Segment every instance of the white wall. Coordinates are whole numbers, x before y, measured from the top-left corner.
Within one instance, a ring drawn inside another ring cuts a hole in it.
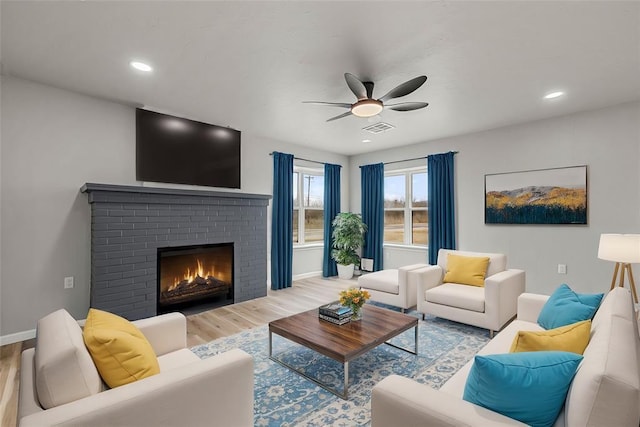
[[[323,250],[323,245],[308,245],[296,248],[294,245],[294,247],[292,266],[293,279],[300,279],[305,277],[321,275],[322,274]],[[344,205],[346,210],[349,205]]]
[[[135,113],[131,107],[2,75],[0,83],[2,113],[0,179],[0,248],[2,269],[0,275],[0,334],[7,343],[9,335],[31,330],[35,327],[37,319],[59,308],[65,308],[76,318],[85,318],[89,303],[90,265],[90,206],[85,195],[78,191],[85,182],[140,185],[135,179]],[[348,207],[348,157],[275,141],[242,133],[242,192],[272,194],[272,161],[269,153],[275,150],[306,158],[343,165],[342,186],[342,207]],[[321,251],[312,252],[296,262],[297,273],[319,271],[322,262]],[[75,276],[74,289],[63,289],[64,276]]]
[[[34,328],[37,318],[62,307],[78,318],[85,318],[89,301],[90,257],[90,211],[86,196],[78,192],[84,182],[99,182],[126,184],[135,182],[135,156],[128,155],[135,140],[135,122],[132,108],[10,78],[2,77],[2,192],[1,240],[3,269],[0,281],[2,297],[0,318],[3,335]],[[63,289],[64,276],[75,276],[74,289]]]
[[[409,146],[355,156],[350,159],[351,210],[360,212],[360,165],[404,159],[449,151],[460,151],[456,156],[456,189],[458,244],[460,249],[507,253],[509,267],[526,269],[528,292],[550,293],[561,283],[565,282],[576,289],[585,292],[601,292],[609,289],[614,264],[596,259],[600,233],[640,233],[640,162],[640,103],[633,103],[609,108]],[[588,226],[484,225],[484,174],[579,165],[588,165]],[[403,259],[396,255],[387,255],[398,251],[393,248],[385,248],[385,259]],[[556,268],[559,263],[567,264],[567,275],[559,275]]]
[[[383,250],[383,268],[397,268],[401,266],[416,264],[424,264],[428,263],[428,258],[427,248],[413,247],[405,245],[384,245]]]

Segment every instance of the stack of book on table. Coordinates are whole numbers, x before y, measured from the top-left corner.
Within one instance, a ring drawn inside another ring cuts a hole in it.
[[[323,320],[328,321],[340,325],[342,325],[349,322],[352,314],[352,310],[348,307],[342,305],[336,301],[319,307],[319,318]]]

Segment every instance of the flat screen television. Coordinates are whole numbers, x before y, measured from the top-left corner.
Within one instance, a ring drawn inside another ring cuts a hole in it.
[[[185,184],[240,189],[241,132],[236,130],[141,109],[136,109],[136,179],[140,181]]]

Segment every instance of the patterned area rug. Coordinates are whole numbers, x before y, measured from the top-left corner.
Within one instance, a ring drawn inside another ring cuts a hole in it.
[[[263,326],[192,348],[193,352],[203,359],[233,348],[240,348],[254,356],[255,376],[255,390],[254,421],[256,426],[365,426],[370,424],[370,400],[372,387],[388,375],[396,374],[408,377],[437,389],[468,361],[489,341],[488,331],[457,323],[431,317],[427,317],[425,321],[419,321],[419,353],[418,357],[383,344],[349,363],[349,400],[345,401],[268,358],[268,326]],[[302,370],[308,375],[341,389],[343,380],[342,364],[273,334],[273,355]],[[405,348],[413,349],[415,332],[411,329],[390,341]]]

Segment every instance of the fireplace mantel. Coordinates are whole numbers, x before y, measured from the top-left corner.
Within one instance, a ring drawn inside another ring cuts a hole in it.
[[[110,311],[132,320],[156,315],[157,289],[157,249],[191,245],[234,243],[234,303],[265,296],[267,291],[267,211],[270,195],[230,192],[86,183],[80,190],[87,195],[91,208],[91,307]]]
[[[91,203],[92,194],[103,192],[114,193],[112,192],[140,194],[165,195],[188,196],[208,197],[227,199],[248,199],[267,200],[271,199],[271,195],[257,194],[237,192],[229,192],[202,190],[181,189],[171,188],[133,186],[93,183],[85,183],[81,188],[80,192],[89,194],[89,203]]]

